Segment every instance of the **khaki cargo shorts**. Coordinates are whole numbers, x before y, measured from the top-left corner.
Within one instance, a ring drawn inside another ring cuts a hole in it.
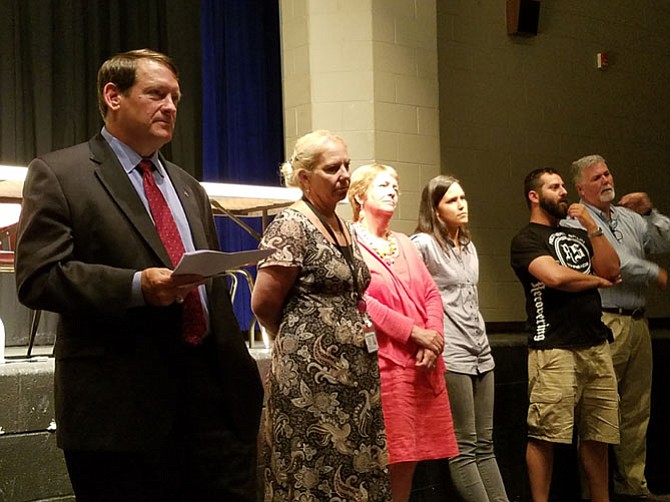
[[[619,444],[619,417],[617,383],[608,342],[593,347],[570,349],[561,349],[529,350],[528,363],[529,391],[529,405],[527,421],[529,437],[555,443],[571,444],[573,440],[573,427],[576,427],[580,439],[612,444]]]

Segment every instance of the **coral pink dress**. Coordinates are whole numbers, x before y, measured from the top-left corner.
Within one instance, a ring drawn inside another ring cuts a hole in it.
[[[439,291],[415,247],[406,235],[394,233],[398,243],[399,255],[390,266],[358,236],[363,257],[371,273],[371,282],[365,294],[369,313],[377,333],[381,379],[382,406],[387,432],[387,443],[390,463],[454,457],[458,452],[444,375],[446,371],[442,356],[438,355],[435,370],[429,371],[415,367],[415,355],[419,347],[409,338],[414,325],[443,333],[443,306]]]

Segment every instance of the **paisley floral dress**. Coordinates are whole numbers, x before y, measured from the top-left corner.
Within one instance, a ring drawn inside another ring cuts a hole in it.
[[[274,342],[271,368],[268,378],[266,417],[264,425],[265,501],[391,501],[390,480],[387,465],[386,441],[380,397],[380,379],[376,354],[367,353],[363,333],[364,318],[357,310],[357,297],[350,267],[340,252],[305,215],[294,209],[286,209],[267,227],[260,248],[274,248],[278,251],[259,264],[259,268],[274,266],[300,267],[300,271],[283,309],[279,330]],[[359,287],[364,290],[371,278],[357,247],[354,243],[353,252]]]

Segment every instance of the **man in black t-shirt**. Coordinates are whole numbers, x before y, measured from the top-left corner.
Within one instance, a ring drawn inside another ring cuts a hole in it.
[[[572,443],[574,425],[580,438],[580,457],[588,480],[592,501],[609,502],[607,474],[608,446],[619,442],[617,385],[608,344],[609,330],[601,321],[601,306],[598,288],[612,286],[619,278],[619,261],[618,256],[584,206],[579,204],[568,205],[565,186],[559,174],[551,169],[536,169],[526,177],[524,186],[526,201],[530,209],[530,223],[514,237],[511,247],[511,264],[525,291],[529,331],[529,350],[528,367],[529,379],[528,442],[526,456],[532,494],[534,502],[547,502],[552,472],[554,443]],[[577,219],[587,231],[560,227],[559,221],[567,217]]]

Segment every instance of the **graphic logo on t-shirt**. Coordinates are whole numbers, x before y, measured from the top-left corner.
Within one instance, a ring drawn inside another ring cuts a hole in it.
[[[588,249],[584,241],[579,237],[570,233],[560,232],[556,232],[549,237],[549,244],[553,246],[557,259],[560,264],[580,272],[587,274],[591,273],[591,261]]]

